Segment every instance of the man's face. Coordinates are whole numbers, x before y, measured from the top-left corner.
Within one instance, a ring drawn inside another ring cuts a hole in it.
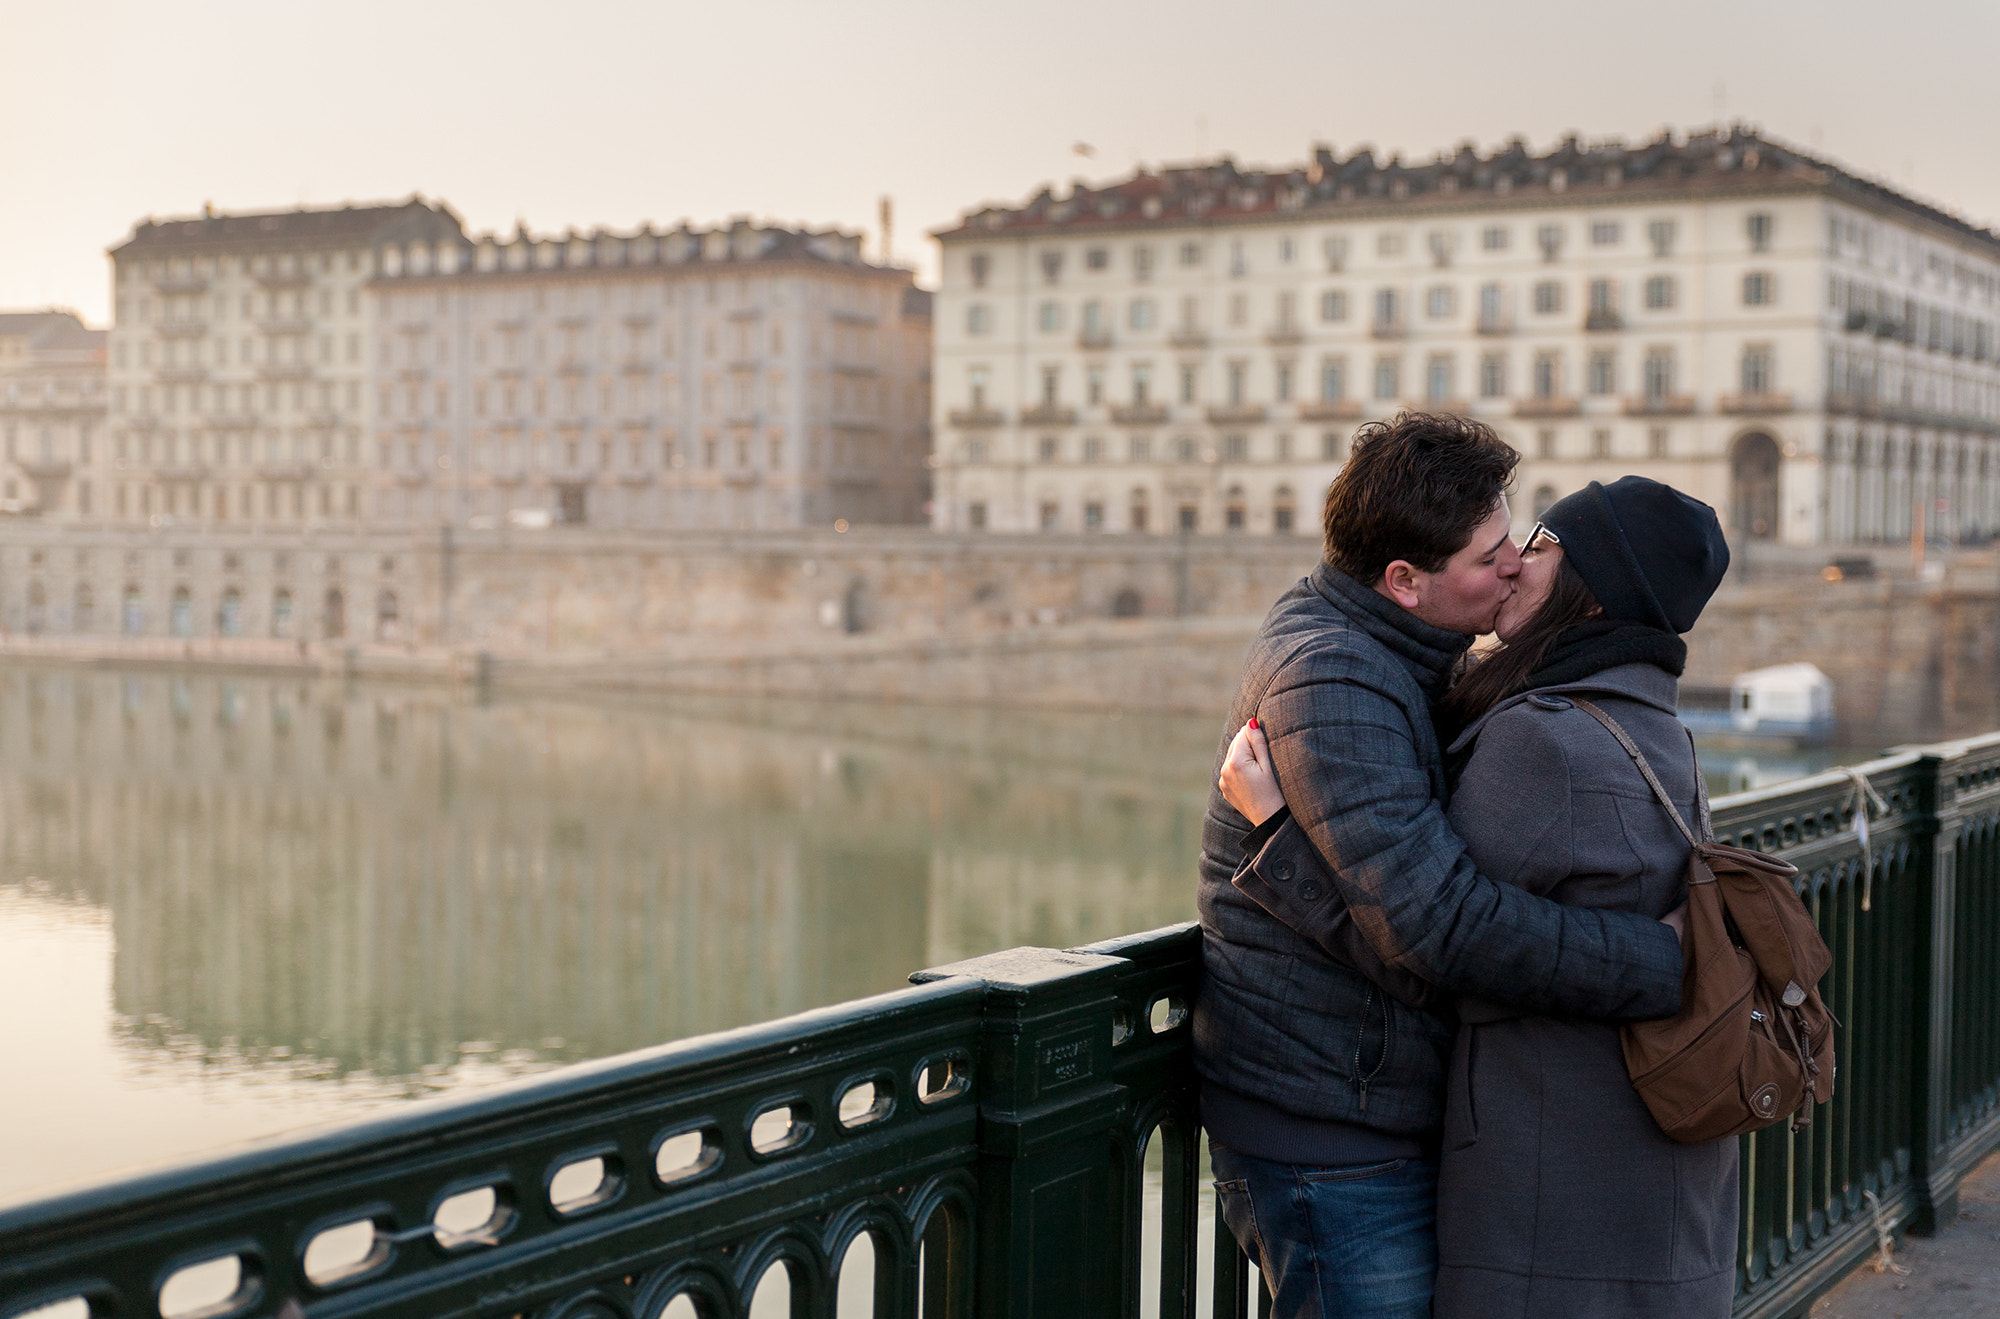
[[[1401,560],[1391,564],[1379,590],[1432,626],[1472,636],[1492,632],[1501,609],[1514,593],[1521,568],[1520,554],[1510,539],[1511,519],[1503,499],[1473,533],[1470,541],[1437,572],[1424,572]]]

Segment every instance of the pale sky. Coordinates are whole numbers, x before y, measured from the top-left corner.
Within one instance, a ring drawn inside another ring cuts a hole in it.
[[[0,1],[0,308],[67,304],[99,324],[108,313],[106,249],[145,216],[399,198],[416,191],[452,204],[472,231],[714,222],[735,215],[868,231],[873,248],[877,198],[894,196],[898,259],[934,270],[931,230],[985,200],[1021,200],[1043,183],[1228,152],[1247,164],[1301,161],[1316,140],[1421,158],[1470,138],[1486,149],[1519,132],[1541,149],[1567,132],[1633,139],[1737,118],[1987,224],[2000,222],[2000,173],[1988,134],[1999,117],[2000,5],[1993,1],[1701,0],[1636,5],[1587,0],[1389,2],[1016,0],[1008,5],[886,0],[567,0],[346,0],[118,0],[89,4]]]

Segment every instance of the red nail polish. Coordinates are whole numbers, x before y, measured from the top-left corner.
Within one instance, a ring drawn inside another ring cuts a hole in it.
[[[1253,730],[1259,729],[1259,721],[1253,716],[1248,722],[1248,727]]]

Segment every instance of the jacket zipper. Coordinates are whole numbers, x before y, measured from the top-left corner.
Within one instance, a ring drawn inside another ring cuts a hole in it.
[[[1362,1073],[1362,1059],[1369,1012],[1376,1002],[1376,989],[1371,985],[1367,992],[1359,1026],[1353,1065],[1354,1081],[1358,1094],[1359,1117],[1365,1118],[1366,1112],[1368,1087],[1386,1064],[1388,1027],[1388,1013],[1385,999],[1382,1010],[1382,1044],[1375,1067],[1366,1073]]]

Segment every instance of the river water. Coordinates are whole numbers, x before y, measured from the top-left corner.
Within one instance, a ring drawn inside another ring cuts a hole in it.
[[[475,699],[447,690],[157,672],[0,668],[0,1050],[11,1076],[0,1092],[0,1201],[387,1105],[894,988],[913,970],[1017,944],[1068,946],[1192,917],[1192,865],[1220,719],[1048,715],[844,705]],[[1835,756],[1758,758],[1718,751],[1710,765],[1717,792],[1819,768]]]

